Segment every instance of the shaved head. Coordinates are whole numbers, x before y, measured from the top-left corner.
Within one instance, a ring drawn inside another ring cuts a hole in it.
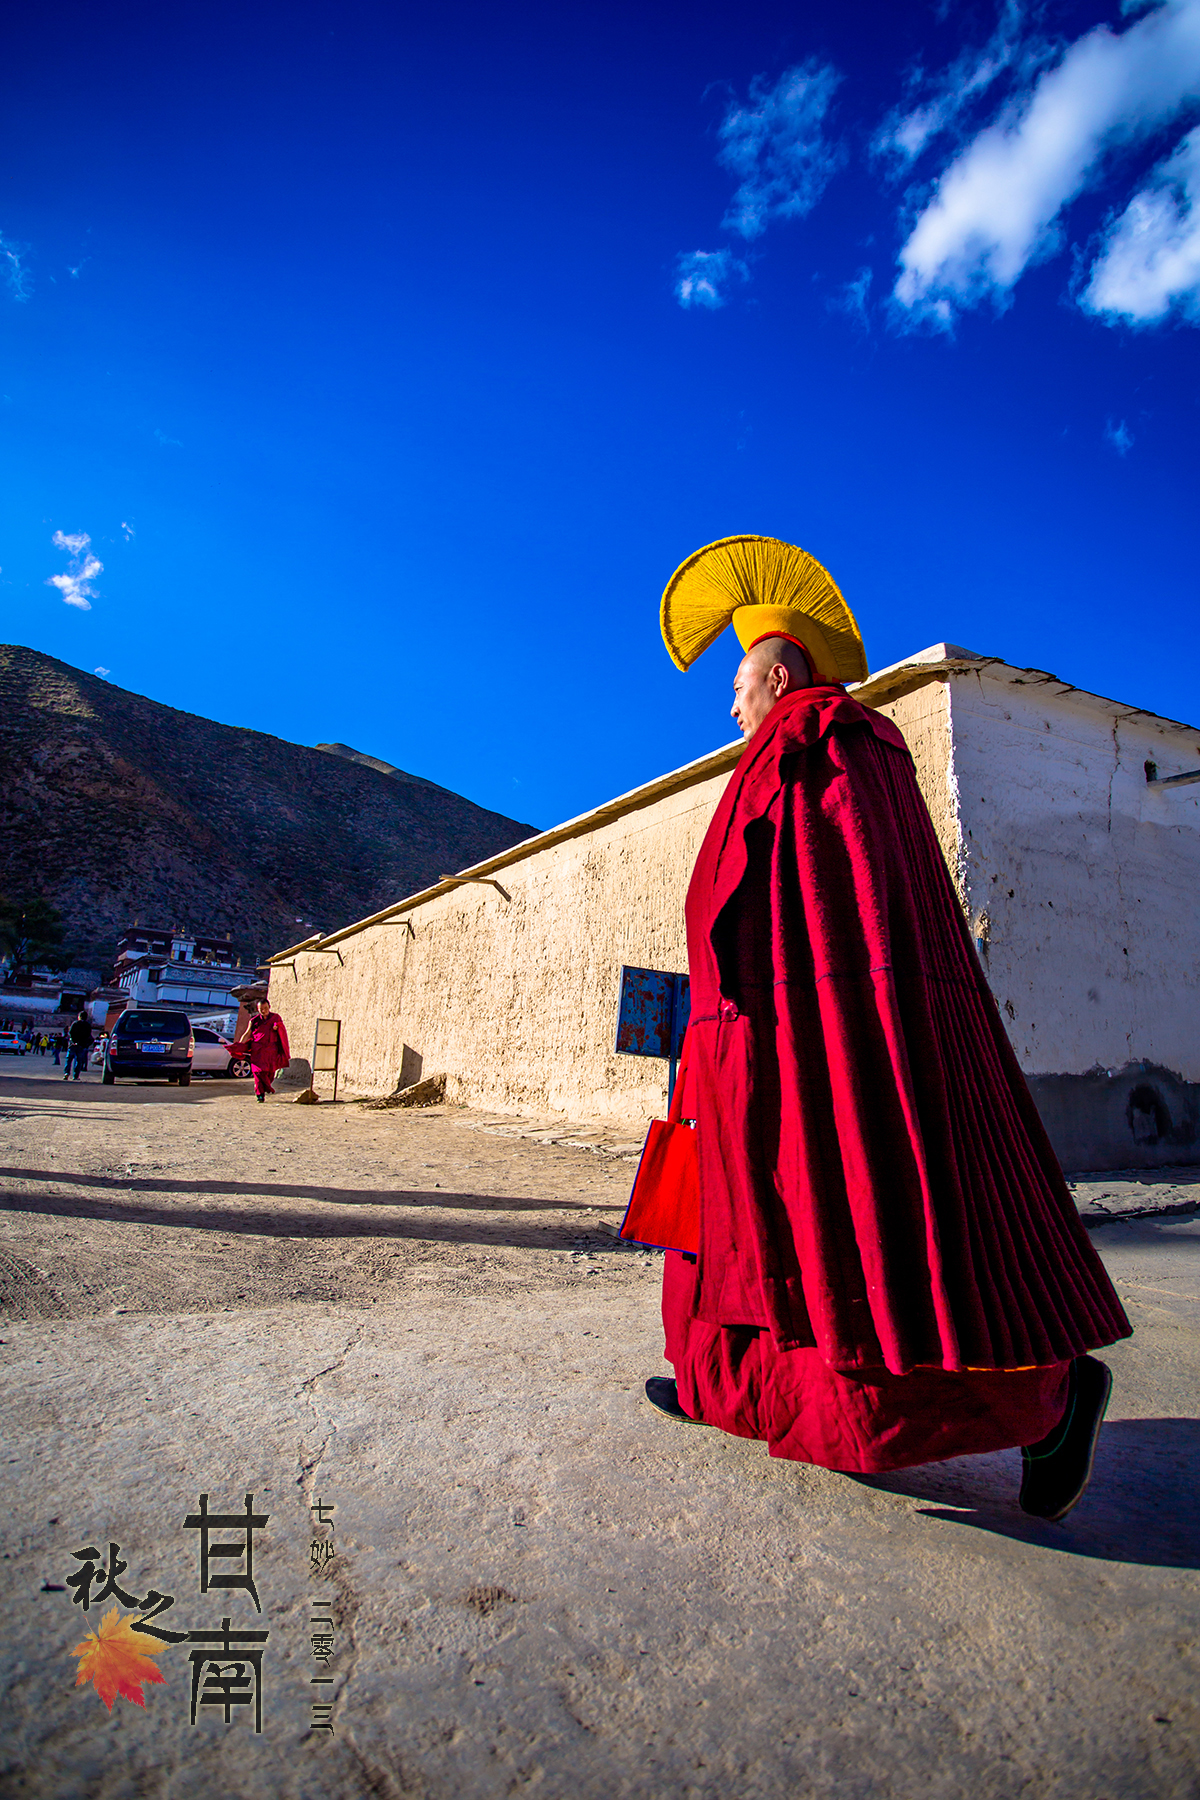
[[[775,664],[784,667],[792,679],[792,688],[811,685],[812,677],[810,666],[804,654],[797,645],[787,638],[773,637],[757,642],[743,660],[766,674]]]
[[[806,657],[797,645],[783,637],[770,637],[756,644],[747,652],[738,669],[734,684],[735,700],[731,712],[745,738],[752,736],[774,706],[787,694],[812,685],[814,676]]]

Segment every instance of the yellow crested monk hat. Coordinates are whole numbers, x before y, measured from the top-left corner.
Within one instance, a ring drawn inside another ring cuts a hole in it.
[[[803,644],[815,677],[844,684],[865,679],[868,671],[862,636],[850,610],[829,573],[813,556],[796,546],[771,537],[744,535],[724,538],[697,550],[677,568],[663,592],[660,614],[662,636],[673,662],[684,671],[732,624],[744,652],[763,637],[781,635]]]

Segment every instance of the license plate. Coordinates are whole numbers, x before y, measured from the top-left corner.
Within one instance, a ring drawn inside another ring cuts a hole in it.
[[[169,1047],[168,1045],[156,1042],[139,1042],[136,1048],[145,1053],[154,1053],[165,1054]]]

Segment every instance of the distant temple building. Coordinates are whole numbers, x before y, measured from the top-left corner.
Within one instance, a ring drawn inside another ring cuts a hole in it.
[[[1079,689],[1053,676],[940,643],[870,677],[852,691],[892,719],[906,737],[929,810],[1004,1024],[1064,1167],[1078,1171],[1200,1163],[1200,982],[1194,926],[1200,881],[1200,731]],[[332,935],[308,939],[271,959],[270,997],[297,1049],[312,1041],[316,1017],[342,1020],[342,1082],[353,1092],[381,1094],[431,1076],[445,1076],[447,1098],[494,1110],[625,1121],[638,1136],[665,1105],[667,1062],[615,1051],[622,967],[671,973],[686,970],[683,900],[700,842],[741,750],[740,743],[723,748]]]
[[[84,1007],[101,1030],[107,1029],[125,1008],[169,1005],[186,1011],[194,1023],[212,1024],[222,1031],[232,1031],[245,993],[261,989],[251,952],[237,950],[229,936],[203,936],[181,928],[147,928],[135,923],[118,939],[114,970],[104,983],[98,971],[73,967],[60,974],[39,966],[25,980],[0,986],[0,1026],[62,1033]]]
[[[239,1008],[238,990],[255,981],[253,956],[237,952],[230,936],[203,936],[178,927],[172,929],[143,927],[136,923],[119,938],[111,988],[120,991],[120,1011],[126,1006],[141,1007],[169,1005],[185,1010],[192,1019],[231,1027]]]

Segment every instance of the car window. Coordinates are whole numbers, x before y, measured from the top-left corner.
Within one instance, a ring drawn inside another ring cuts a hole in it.
[[[190,1022],[185,1014],[150,1009],[137,1009],[136,1011],[123,1013],[117,1023],[116,1030],[122,1036],[155,1036],[186,1037],[190,1030]]]
[[[207,1028],[193,1027],[193,1035],[197,1043],[213,1044],[219,1041],[217,1034]]]

